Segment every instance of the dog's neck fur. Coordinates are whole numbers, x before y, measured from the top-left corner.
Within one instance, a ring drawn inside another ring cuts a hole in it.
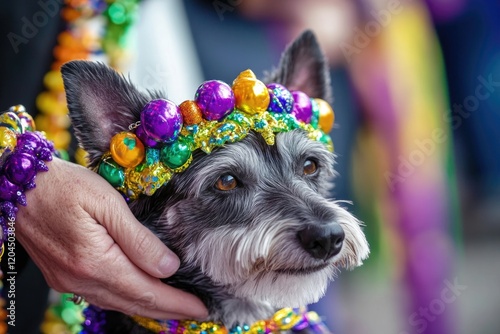
[[[142,223],[149,228],[172,250],[181,257],[181,264],[179,269],[173,276],[161,280],[166,284],[193,294],[202,300],[209,312],[208,321],[222,322],[228,329],[237,324],[251,324],[258,320],[269,319],[276,312],[277,308],[273,307],[267,302],[239,298],[230,293],[232,287],[216,283],[197,266],[183,261],[183,246],[170,238],[169,230],[165,230],[166,226],[161,222],[162,212],[185,196],[183,192],[175,189],[175,185],[179,176],[174,176],[171,183],[162,188],[150,198],[143,198],[131,203],[131,210]]]
[[[190,268],[181,266],[178,272],[170,278],[163,281],[170,285],[192,293],[199,297],[207,307],[209,311],[209,321],[215,321],[223,323],[228,328],[238,324],[251,324],[258,320],[268,319],[273,315],[276,310],[269,303],[239,298],[228,293],[228,288],[213,283],[211,279],[205,275],[197,268]]]

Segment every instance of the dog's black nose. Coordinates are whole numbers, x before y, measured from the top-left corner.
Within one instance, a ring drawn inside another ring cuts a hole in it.
[[[304,229],[298,232],[297,236],[303,248],[315,258],[326,260],[334,256],[339,253],[342,247],[345,235],[343,230],[339,224],[333,223],[326,225],[309,225]]]

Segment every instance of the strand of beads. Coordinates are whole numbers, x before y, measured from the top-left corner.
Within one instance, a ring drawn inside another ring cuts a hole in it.
[[[270,319],[257,321],[250,325],[246,324],[238,325],[228,329],[220,323],[209,321],[203,322],[188,320],[181,321],[175,320],[159,321],[134,315],[133,320],[138,324],[154,333],[161,334],[277,334],[288,331],[299,332],[306,330],[318,334],[330,333],[316,312],[309,311],[304,307],[300,308],[284,308],[277,311]]]
[[[169,181],[174,174],[184,171],[192,161],[192,152],[199,149],[208,154],[216,147],[242,140],[253,130],[261,134],[268,145],[275,144],[275,134],[300,129],[304,130],[311,139],[322,142],[328,149],[333,150],[333,145],[328,134],[332,127],[334,119],[333,110],[326,101],[316,98],[311,98],[301,91],[290,91],[280,84],[274,83],[266,85],[255,77],[251,70],[245,70],[235,79],[232,87],[225,83],[217,80],[210,80],[203,83],[198,87],[193,100],[184,101],[178,107],[174,102],[163,99],[152,100],[143,107],[140,116],[140,120],[131,125],[128,132],[121,132],[114,135],[110,143],[110,150],[101,160],[97,172],[122,193],[127,200],[133,200],[142,194],[150,196],[163,185]]]
[[[53,141],[55,146],[65,159],[69,159],[67,151],[71,141],[71,136],[68,130],[70,125],[62,77],[59,68],[68,61],[78,59],[89,59],[93,56],[106,55],[108,63],[113,67],[119,69],[127,62],[125,47],[127,33],[134,20],[139,0],[66,0],[61,15],[66,24],[66,29],[57,36],[57,43],[53,51],[54,60],[51,66],[51,70],[44,76],[43,82],[46,90],[40,93],[36,100],[36,105],[40,113],[35,119],[39,129],[45,131],[48,139]],[[79,148],[75,154],[75,160],[79,163],[84,165],[84,151]],[[92,23],[97,18],[104,19],[104,28],[97,31]]]
[[[35,131],[34,121],[29,114],[27,114],[23,106],[15,106],[0,115],[0,222],[2,229],[2,243],[6,241],[11,231],[13,231],[17,212],[17,204],[27,206],[25,191],[35,188],[35,178],[37,173],[43,171],[49,171],[46,162],[52,160],[52,154],[55,152],[53,144],[45,138],[43,134]]]

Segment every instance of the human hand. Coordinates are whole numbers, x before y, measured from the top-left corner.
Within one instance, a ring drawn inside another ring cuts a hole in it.
[[[192,295],[164,284],[158,279],[172,275],[179,267],[179,258],[171,251],[150,231],[136,220],[119,193],[98,175],[83,167],[55,158],[49,165],[49,172],[37,174],[37,188],[26,192],[28,207],[20,207],[16,224],[16,237],[25,248],[33,260],[41,270],[50,287],[61,292],[72,292],[82,296],[90,303],[105,309],[110,309],[133,315],[138,315],[159,319],[206,318],[207,311],[202,302]]]

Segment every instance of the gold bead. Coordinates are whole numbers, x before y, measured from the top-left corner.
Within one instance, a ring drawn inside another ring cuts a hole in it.
[[[42,92],[37,96],[36,101],[36,105],[39,110],[44,114],[57,115],[65,115],[69,112],[66,106],[65,96],[61,93],[47,92]]]
[[[319,122],[318,124],[320,129],[324,132],[328,134],[331,130],[333,126],[334,122],[334,113],[329,103],[321,99],[317,98],[315,98],[316,103],[317,102],[319,110]]]
[[[203,119],[202,117],[202,113],[195,101],[187,100],[179,104],[179,108],[182,115],[184,124],[189,125],[199,124]]]
[[[137,138],[135,134],[128,132],[122,132],[115,135],[111,140],[110,146],[110,150],[113,160],[117,162],[121,166],[127,168],[131,168],[135,167],[141,163],[144,159],[145,155],[145,149],[143,143]]]
[[[241,110],[249,114],[255,114],[264,112],[268,107],[270,100],[269,92],[264,83],[257,79],[251,70],[247,70],[240,73],[240,75],[234,80],[232,89],[234,93],[236,102],[235,104],[237,109]]]
[[[9,111],[4,113],[0,115],[0,126],[3,126],[8,127],[12,130],[19,133],[23,133],[24,129],[20,119],[19,118],[14,112]]]
[[[71,135],[68,131],[64,130],[58,130],[58,131],[46,133],[47,139],[53,142],[56,149],[64,149],[68,147],[71,140]]]
[[[256,322],[251,326],[251,327],[249,331],[250,334],[264,334],[265,332],[265,328],[266,324],[265,321],[261,320]]]
[[[13,150],[16,146],[17,142],[17,138],[16,133],[12,130],[4,126],[0,126],[0,149],[6,149]]]
[[[275,313],[272,319],[280,329],[281,330],[288,330],[292,328],[300,319],[300,316],[295,313],[292,308],[283,308]]]
[[[60,92],[64,91],[64,86],[62,76],[60,71],[51,70],[44,77],[44,83],[47,88],[54,91]]]

